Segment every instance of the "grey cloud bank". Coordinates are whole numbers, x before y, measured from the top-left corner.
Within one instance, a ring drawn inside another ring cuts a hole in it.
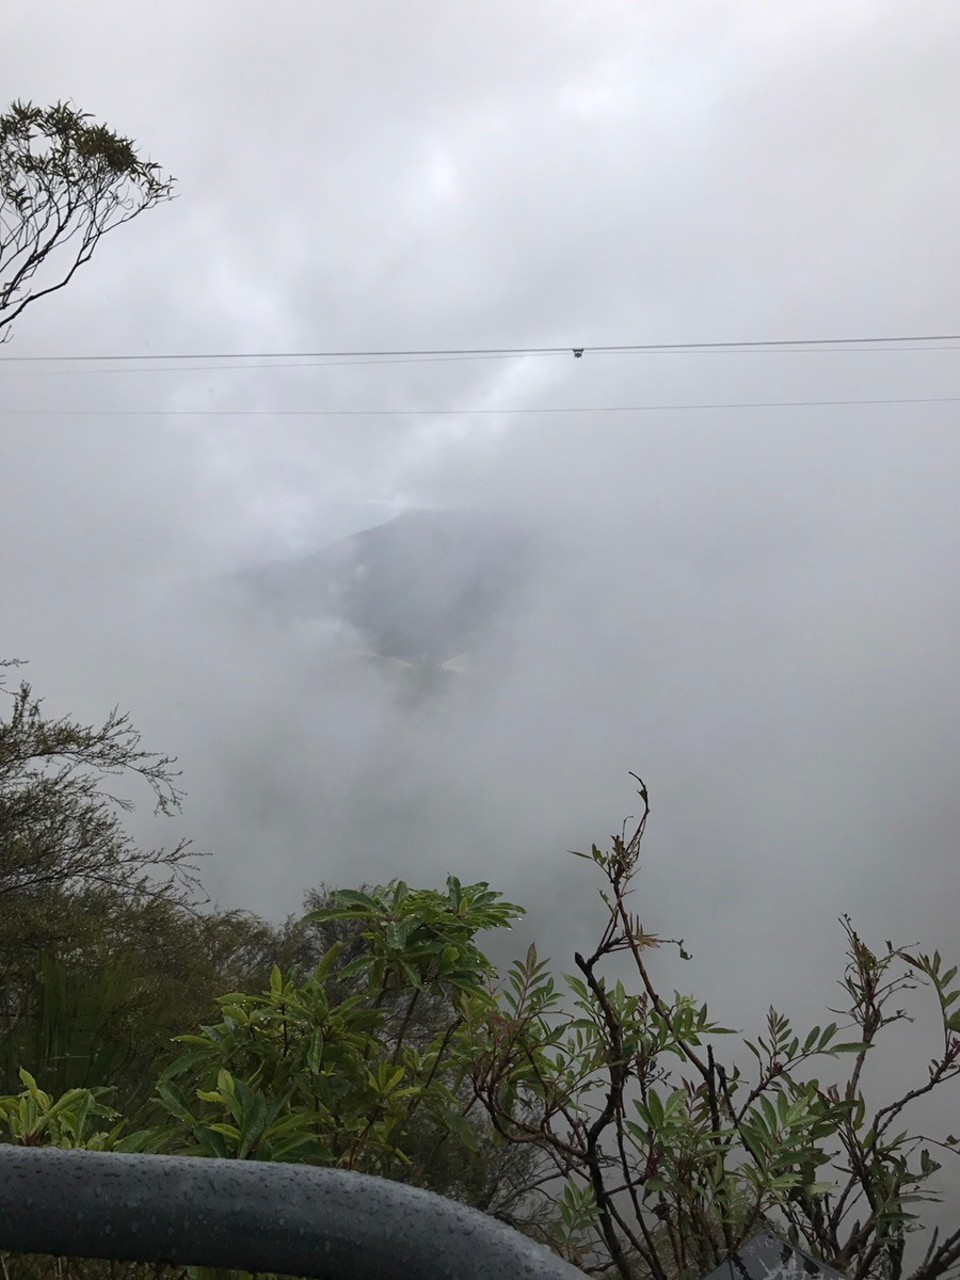
[[[914,398],[959,395],[956,351],[750,352],[378,364],[120,372],[11,363],[19,355],[468,347],[942,333],[957,330],[956,6],[571,5],[166,5],[162,14],[41,2],[9,13],[0,67],[8,97],[66,97],[132,135],[180,180],[181,199],[113,237],[65,293],[25,314],[0,358],[0,524],[5,652],[31,659],[29,674],[52,708],[94,718],[119,700],[158,748],[179,753],[189,797],[182,827],[213,853],[203,872],[216,898],[275,917],[296,909],[307,886],[401,876],[415,882],[484,877],[531,909],[504,957],[533,937],[563,966],[597,926],[588,874],[564,851],[600,840],[632,809],[631,768],[649,782],[654,806],[638,906],[646,927],[684,935],[695,956],[675,980],[712,998],[723,1018],[755,1027],[770,1000],[812,1020],[833,996],[845,909],[871,938],[954,945],[956,898],[958,651],[956,404],[431,417],[417,410],[667,405]],[[412,707],[378,668],[347,677],[325,633],[251,607],[230,576],[265,561],[305,554],[403,508],[468,509],[527,522],[551,550],[521,596],[496,623],[470,676]],[[402,417],[296,418],[278,411],[339,408],[402,411]],[[189,417],[191,409],[277,411],[277,417]],[[111,410],[111,417],[58,417],[62,408]]]

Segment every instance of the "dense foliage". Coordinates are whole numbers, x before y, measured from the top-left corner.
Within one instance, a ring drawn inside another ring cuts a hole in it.
[[[27,685],[20,686],[0,727],[0,1141],[331,1165],[413,1182],[481,1208],[539,1239],[589,1272],[621,1277],[697,1280],[764,1225],[856,1280],[931,1280],[958,1270],[960,1231],[928,1238],[925,1256],[908,1265],[907,1247],[940,1167],[932,1151],[954,1153],[955,1137],[922,1138],[909,1130],[909,1104],[960,1075],[957,969],[933,954],[891,945],[877,955],[844,916],[847,1009],[825,1026],[795,1032],[787,1015],[770,1009],[762,1036],[741,1040],[693,996],[660,991],[650,962],[663,939],[645,932],[628,904],[649,811],[641,783],[642,817],[634,832],[582,856],[602,878],[601,936],[591,954],[574,954],[575,973],[554,977],[533,947],[501,977],[482,951],[485,932],[510,926],[523,912],[483,882],[465,886],[451,876],[442,890],[412,888],[402,880],[344,891],[321,886],[307,894],[304,917],[279,925],[198,906],[186,847],[143,853],[122,833],[122,806],[104,787],[111,774],[139,777],[167,811],[179,803],[172,760],[145,754],[126,718],[113,713],[99,729],[47,718]],[[908,1015],[889,1001],[924,985],[933,995],[942,1031],[926,1076],[880,1107],[869,1106],[863,1080],[885,1028]],[[96,1264],[6,1257],[9,1277],[100,1275]]]

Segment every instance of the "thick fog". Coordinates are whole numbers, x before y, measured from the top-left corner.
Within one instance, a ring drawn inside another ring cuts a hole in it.
[[[725,1020],[756,1029],[769,1003],[821,1022],[842,967],[842,910],[876,943],[922,941],[956,956],[960,590],[957,583],[958,343],[572,355],[574,346],[947,335],[960,331],[955,3],[439,4],[168,3],[160,9],[36,0],[5,14],[0,66],[6,99],[71,100],[126,134],[178,179],[179,198],[110,235],[68,288],[25,311],[0,356],[0,523],[4,654],[21,657],[50,710],[94,719],[119,702],[154,748],[179,755],[188,801],[177,829],[211,852],[202,873],[213,899],[281,919],[317,882],[488,880],[531,912],[497,954],[518,953],[532,937],[564,969],[602,922],[589,870],[565,851],[605,840],[636,807],[631,769],[649,784],[653,809],[636,903],[646,928],[685,937],[693,962],[664,961],[665,983],[702,993]],[[530,530],[536,566],[478,643],[470,668],[419,698],[404,697],[383,664],[343,665],[343,632],[252,606],[242,575],[417,509],[465,509]],[[563,346],[568,354],[459,359],[267,359],[262,353],[479,349]],[[24,356],[143,356],[124,363],[26,362]],[[143,811],[134,820],[144,841],[172,838]],[[901,1036],[897,1071],[916,1058],[911,1036]]]

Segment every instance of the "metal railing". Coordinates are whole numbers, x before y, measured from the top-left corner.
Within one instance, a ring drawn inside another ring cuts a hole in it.
[[[186,1157],[108,1153],[0,1145],[0,1249],[19,1253],[211,1267],[336,1280],[583,1280],[584,1273],[533,1241],[483,1213],[422,1189],[354,1172],[289,1164]]]

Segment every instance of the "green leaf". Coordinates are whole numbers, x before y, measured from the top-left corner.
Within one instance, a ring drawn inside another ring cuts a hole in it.
[[[665,1121],[669,1121],[679,1115],[686,1115],[688,1108],[688,1101],[686,1092],[682,1089],[677,1089],[668,1098],[664,1112],[664,1117]]]
[[[265,1129],[267,1121],[267,1104],[262,1095],[258,1095],[253,1099],[249,1109],[245,1110],[239,1134],[239,1143],[237,1158],[246,1159]]]
[[[476,1131],[469,1123],[464,1116],[457,1112],[452,1112],[445,1117],[445,1122],[447,1126],[459,1140],[468,1152],[476,1155],[481,1150],[479,1139]]]
[[[193,1132],[196,1142],[207,1155],[216,1158],[228,1158],[229,1154],[224,1135],[216,1131],[216,1126],[209,1128],[195,1128]]]
[[[143,1129],[116,1139],[112,1148],[119,1153],[142,1154],[156,1153],[156,1149],[158,1145],[158,1135],[155,1130],[147,1129]]]
[[[754,1128],[745,1124],[741,1124],[739,1130],[739,1136],[750,1154],[761,1168],[765,1167],[766,1157],[765,1145]],[[757,1172],[748,1165],[746,1171],[751,1174]]]
[[[217,1086],[219,1091],[226,1097],[233,1096],[236,1091],[236,1084],[234,1078],[225,1068],[218,1069],[217,1080]]]
[[[334,962],[342,951],[345,945],[343,940],[336,940],[324,954],[311,976],[314,984],[320,986],[328,976]]]
[[[773,1190],[790,1190],[802,1184],[798,1173],[775,1176],[769,1179],[768,1185]]]
[[[317,1028],[311,1035],[308,1045],[306,1057],[309,1070],[314,1074],[319,1073],[323,1057],[325,1040],[322,1028]]]
[[[816,1043],[821,1032],[820,1026],[814,1026],[806,1037],[803,1044],[803,1054],[809,1053]]]
[[[450,905],[453,910],[459,910],[463,900],[463,892],[461,883],[457,877],[452,875],[448,875],[446,882],[448,894],[448,900]]]
[[[763,1112],[763,1117],[766,1122],[766,1129],[771,1134],[775,1133],[778,1128],[778,1117],[777,1110],[773,1105],[768,1097],[765,1094],[760,1096],[759,1102]],[[781,1093],[777,1095],[779,1107],[783,1094]],[[755,1120],[759,1119],[754,1111]]]
[[[164,1070],[160,1078],[162,1080],[168,1080],[206,1060],[209,1055],[209,1043],[205,1037],[195,1036],[177,1036],[176,1041],[188,1041],[200,1044],[205,1047],[201,1050],[195,1050],[183,1055],[177,1059]]]
[[[358,905],[373,911],[379,910],[380,905],[374,898],[362,891],[349,889],[337,889],[334,894],[334,899],[337,904]]]
[[[410,930],[410,923],[406,922],[388,921],[384,927],[384,936],[389,947],[395,950],[402,950],[406,944]]]
[[[213,1123],[204,1127],[209,1132],[216,1133],[236,1141],[239,1137],[239,1130],[234,1126],[224,1123]]]
[[[26,1087],[32,1097],[42,1105],[49,1105],[49,1096],[40,1090],[34,1077],[24,1068],[20,1066],[18,1073],[20,1080]]]
[[[175,1117],[187,1123],[193,1124],[193,1117],[188,1103],[183,1091],[171,1082],[160,1080],[157,1085],[157,1093],[161,1102]]]

